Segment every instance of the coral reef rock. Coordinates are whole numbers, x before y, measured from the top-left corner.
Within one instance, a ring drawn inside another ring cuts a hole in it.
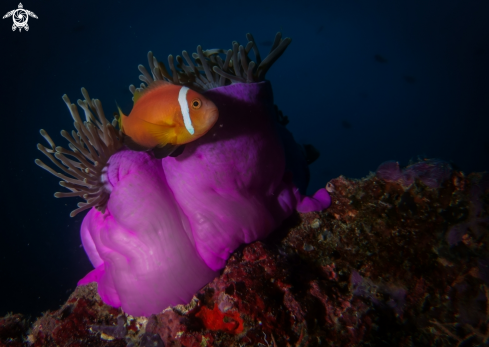
[[[417,178],[408,187],[396,181],[385,181],[373,174],[363,180],[350,180],[340,176],[327,184],[333,202],[330,208],[322,212],[295,214],[268,238],[239,248],[232,254],[220,276],[200,290],[188,305],[171,306],[159,314],[144,318],[133,317],[103,304],[97,294],[95,284],[79,287],[59,310],[47,313],[36,321],[28,334],[19,314],[0,319],[0,345],[5,346],[241,346],[423,346],[483,346],[489,342],[489,192],[489,175],[475,174],[465,176],[460,172],[455,171],[437,188],[430,188]]]

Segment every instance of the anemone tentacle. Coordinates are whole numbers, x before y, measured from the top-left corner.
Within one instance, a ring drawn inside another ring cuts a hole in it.
[[[60,134],[69,141],[68,145],[71,150],[56,146],[45,130],[40,129],[41,134],[49,144],[51,150],[38,143],[38,149],[44,154],[60,169],[69,176],[55,171],[37,158],[36,164],[62,180],[59,184],[72,192],[70,193],[57,192],[54,197],[67,197],[80,196],[87,201],[78,203],[78,208],[71,212],[71,217],[93,206],[104,213],[110,193],[103,181],[103,170],[112,154],[118,151],[123,145],[121,132],[117,128],[117,117],[110,123],[106,118],[99,100],[91,99],[85,88],[81,88],[85,100],[78,100],[78,105],[84,110],[86,121],[82,121],[74,104],[64,94],[63,99],[67,105],[73,118],[75,130],[70,133],[63,130]],[[236,83],[252,83],[264,81],[266,73],[273,64],[283,53],[291,42],[291,38],[283,38],[279,31],[268,55],[262,60],[259,50],[254,38],[249,32],[246,36],[249,42],[244,46],[235,41],[232,42],[232,50],[216,49],[203,50],[201,46],[197,46],[197,52],[190,55],[184,50],[181,56],[168,55],[168,68],[154,57],[153,52],[147,52],[149,71],[142,65],[138,66],[141,82],[139,88],[132,85],[128,88],[132,94],[145,88],[156,81],[163,80],[178,85],[184,85],[199,91],[205,91]],[[248,55],[253,50],[255,61],[251,60]],[[280,113],[279,120],[287,122],[287,117],[282,118]],[[69,156],[77,160],[65,157]]]
[[[121,132],[115,128],[115,121],[109,122],[106,118],[100,101],[96,99],[91,99],[86,89],[82,87],[81,92],[85,99],[76,102],[84,111],[86,120],[82,122],[77,108],[70,100],[67,95],[62,96],[74,121],[74,126],[77,132],[72,131],[71,135],[65,130],[61,131],[61,135],[68,140],[71,151],[60,146],[56,146],[54,142],[44,129],[40,130],[41,135],[45,138],[51,148],[47,148],[40,144],[36,146],[45,155],[61,170],[72,177],[67,176],[54,170],[39,159],[34,160],[36,164],[62,180],[59,184],[72,192],[58,192],[53,195],[58,198],[67,197],[81,197],[87,201],[78,203],[78,208],[72,211],[69,216],[73,217],[83,211],[95,206],[99,211],[104,212],[110,195],[110,190],[105,187],[103,176],[104,170],[110,157],[123,146]],[[77,160],[71,160],[65,156],[71,156]]]
[[[141,74],[139,78],[142,82],[139,88],[131,84],[129,88],[132,94],[145,88],[155,81],[164,80],[177,85],[184,85],[199,91],[204,91],[235,83],[251,83],[263,81],[267,72],[272,65],[284,52],[291,41],[290,37],[282,39],[282,34],[278,32],[268,55],[262,61],[255,39],[249,32],[246,36],[249,42],[244,47],[234,40],[231,50],[217,49],[202,50],[201,46],[197,46],[197,52],[190,56],[187,51],[182,51],[182,56],[177,55],[174,59],[173,55],[168,56],[169,71],[164,64],[156,59],[152,52],[148,52],[148,61],[149,71],[142,65],[137,66]],[[255,61],[250,60],[248,53],[253,50]],[[223,59],[220,55],[225,55]]]

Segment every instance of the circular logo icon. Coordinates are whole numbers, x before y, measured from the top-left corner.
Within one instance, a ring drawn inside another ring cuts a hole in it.
[[[23,27],[27,24],[28,18],[28,16],[25,10],[23,9],[16,9],[12,17],[15,24],[18,28],[22,28]]]

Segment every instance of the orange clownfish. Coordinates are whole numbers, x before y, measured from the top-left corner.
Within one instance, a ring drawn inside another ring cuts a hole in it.
[[[157,81],[142,91],[134,93],[134,106],[129,116],[124,116],[119,107],[119,126],[124,135],[123,142],[129,149],[140,151],[152,150],[157,158],[161,158],[171,155],[175,156],[177,147],[198,139],[209,131],[218,119],[218,110],[214,103],[200,94],[184,86],[179,86],[163,81]],[[181,153],[182,148],[177,152]]]

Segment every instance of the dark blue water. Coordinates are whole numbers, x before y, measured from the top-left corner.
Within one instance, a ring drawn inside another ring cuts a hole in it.
[[[292,44],[266,75],[273,85],[276,105],[291,119],[288,127],[300,143],[314,145],[321,153],[319,160],[311,165],[311,193],[339,175],[357,178],[365,177],[383,161],[393,159],[404,165],[417,156],[449,160],[466,173],[489,170],[489,2],[480,0],[445,1],[262,1],[228,2],[86,1],[27,1],[22,4],[39,17],[29,19],[29,32],[12,31],[12,18],[0,20],[1,113],[2,123],[1,147],[0,316],[10,311],[36,315],[48,309],[57,309],[91,267],[80,244],[79,229],[84,213],[72,219],[68,213],[75,208],[75,200],[54,199],[53,192],[59,190],[58,180],[34,164],[34,158],[43,158],[35,145],[43,140],[38,129],[46,128],[58,146],[66,143],[58,134],[61,129],[72,130],[72,120],[61,98],[65,92],[73,101],[81,97],[80,88],[85,86],[93,97],[101,99],[107,115],[115,111],[115,100],[127,111],[132,105],[128,85],[139,83],[137,65],[146,63],[146,52],[151,49],[159,60],[165,60],[168,54],[180,54],[183,49],[193,53],[198,43],[205,48],[229,48],[233,40],[246,44],[246,33],[251,31],[265,56],[277,30],[292,38]],[[18,2],[6,0],[0,4],[1,15],[17,8]]]

